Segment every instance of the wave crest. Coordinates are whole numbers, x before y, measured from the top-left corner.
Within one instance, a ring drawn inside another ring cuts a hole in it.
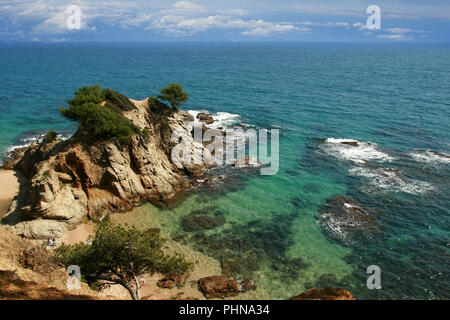
[[[368,142],[362,142],[357,140],[351,139],[332,138],[328,138],[322,146],[322,149],[327,153],[341,160],[345,161],[349,161],[358,164],[365,164],[369,161],[388,162],[394,160],[394,158],[385,153],[381,151],[376,143]]]

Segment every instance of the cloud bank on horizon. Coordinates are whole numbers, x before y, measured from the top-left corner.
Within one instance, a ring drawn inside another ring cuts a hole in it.
[[[277,1],[271,0],[249,0],[244,2],[235,0],[152,1],[147,0],[113,1],[99,0],[0,0],[0,41],[40,41],[49,42],[72,41],[146,41],[169,40],[230,40],[234,41],[257,40],[320,41],[448,41],[450,34],[450,2],[446,0],[428,0],[425,4],[418,0],[318,0],[314,1],[288,0]],[[381,9],[382,28],[378,30],[369,30],[365,24],[368,17],[366,10],[369,5],[378,5]],[[81,10],[79,27],[75,29],[68,28],[67,21],[72,14],[66,10],[72,5],[78,6]]]

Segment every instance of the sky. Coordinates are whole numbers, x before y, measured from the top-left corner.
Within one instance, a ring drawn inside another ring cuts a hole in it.
[[[196,0],[189,1],[153,0],[108,1],[104,0],[0,0],[0,42],[72,42],[95,41],[267,41],[292,41],[393,42],[448,42],[450,38],[450,0],[316,0],[312,1],[292,0]],[[381,25],[379,29],[372,30],[368,28],[367,21],[370,15],[366,9],[371,5],[379,6]]]

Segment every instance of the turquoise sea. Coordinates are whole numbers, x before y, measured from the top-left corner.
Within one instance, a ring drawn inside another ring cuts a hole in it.
[[[280,130],[280,170],[276,176],[262,176],[252,171],[229,171],[235,180],[230,184],[197,189],[187,194],[177,207],[163,210],[148,204],[137,209],[135,215],[141,224],[157,222],[165,234],[219,260],[225,268],[252,278],[268,298],[285,299],[311,287],[338,286],[350,289],[357,298],[386,299],[450,299],[450,45],[376,44],[238,43],[179,43],[141,44],[0,44],[0,149],[3,154],[12,147],[26,144],[51,128],[66,136],[74,132],[76,126],[59,116],[59,109],[79,86],[95,84],[112,88],[134,99],[141,99],[155,94],[170,82],[179,82],[191,96],[184,110],[208,110],[228,124]],[[347,228],[338,221],[324,219],[337,196],[346,196],[346,200],[370,213],[370,223]],[[207,232],[184,232],[181,223],[183,217],[198,209],[223,212],[226,222],[224,226]],[[369,290],[366,286],[368,265],[378,265],[381,270],[381,290]]]

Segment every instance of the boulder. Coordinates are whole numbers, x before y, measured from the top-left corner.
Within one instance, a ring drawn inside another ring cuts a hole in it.
[[[34,220],[21,222],[13,226],[12,228],[16,233],[18,235],[30,239],[43,239],[58,238],[62,236],[67,230],[67,223],[61,221],[55,220],[40,219]]]
[[[317,288],[313,288],[306,291],[300,294],[289,299],[290,300],[356,300],[353,296],[350,291],[344,289],[328,287],[323,289]]]
[[[197,119],[201,121],[201,122],[205,122],[206,124],[210,124],[214,123],[214,120],[211,114],[204,113],[200,113],[197,115]]]
[[[204,294],[206,298],[223,298],[236,296],[240,293],[256,289],[256,287],[251,280],[237,280],[224,276],[210,276],[198,280],[199,288]]]

